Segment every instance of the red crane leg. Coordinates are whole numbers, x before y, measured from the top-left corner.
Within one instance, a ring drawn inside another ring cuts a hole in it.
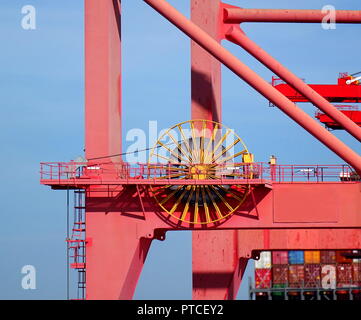
[[[254,9],[232,8],[224,8],[225,15],[224,22],[229,23],[258,22],[267,22],[312,23],[320,23],[324,20],[328,13],[321,10],[300,10],[278,9]],[[335,17],[337,23],[361,23],[361,11],[343,10],[337,10]]]
[[[192,40],[191,45],[191,87],[192,107],[191,109],[192,119],[201,119],[212,120],[217,122],[221,122],[221,65],[219,61],[202,48]],[[191,0],[191,17],[192,21],[206,31],[210,36],[219,41],[220,11],[220,0],[206,1]]]
[[[116,0],[85,0],[85,103],[86,107],[85,114],[85,147],[86,157],[89,161],[94,158],[103,157],[121,153],[121,52],[120,21],[121,13],[120,2]],[[120,161],[120,157],[114,157],[110,160]]]
[[[227,300],[235,299],[245,270],[247,266],[248,258],[239,258],[239,254],[238,246],[241,245],[238,239],[238,231],[234,230],[228,230],[226,231],[217,231],[193,232],[193,299],[200,300]],[[202,245],[208,241],[208,246]]]
[[[207,231],[193,231],[192,236],[193,299],[232,299],[236,297],[240,282],[247,259],[242,259],[242,265],[235,254],[237,251],[237,242],[233,241],[237,231],[229,230],[213,232]],[[192,119],[206,119],[221,122],[221,63],[213,57],[196,43],[192,41],[191,48],[192,64],[191,62],[192,74]],[[191,20],[200,27],[213,38],[220,42],[220,1],[216,0],[210,1],[205,1],[191,0]],[[223,245],[227,248],[227,253],[223,251]],[[242,272],[238,272],[241,267]]]
[[[85,0],[85,73],[86,133],[86,159],[91,160],[99,157],[96,161],[108,161],[107,156],[121,153],[121,22],[121,9],[119,0]],[[90,194],[86,200],[86,236],[88,240],[86,254],[86,281],[87,299],[128,299],[132,297],[150,245],[151,240],[138,237],[136,225],[132,219],[122,216],[118,213],[104,211],[104,199],[98,199],[99,195]],[[109,158],[113,161],[120,162],[121,156]],[[110,199],[114,201],[114,197]]]
[[[133,218],[125,217],[116,212],[87,212],[86,220],[87,228],[87,237],[88,241],[86,251],[86,296],[86,300],[105,300],[132,299],[141,272],[152,240],[147,238],[139,238],[137,232],[137,226]]]
[[[300,93],[331,118],[357,139],[361,142],[361,128],[353,121],[339,110],[336,108],[303,81],[291,72],[274,58],[245,35],[245,33],[238,27],[232,26],[226,34],[226,38],[231,41],[240,46],[285,81],[292,87]]]
[[[271,85],[227,50],[200,28],[170,5],[165,0],[143,0],[147,3],[205,49],[237,75],[280,109],[297,123],[341,158],[355,168],[360,175],[361,173],[361,158],[359,155],[319,124],[306,113],[298,107]]]

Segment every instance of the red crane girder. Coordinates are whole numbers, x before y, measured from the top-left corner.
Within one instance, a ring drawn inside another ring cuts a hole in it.
[[[353,84],[347,86],[346,81],[350,78],[339,78],[338,83],[333,85],[331,84],[327,85],[321,84],[310,84],[309,86],[314,90],[320,95],[330,102],[337,103],[361,103],[361,85]],[[272,83],[275,88],[289,99],[294,102],[310,102],[310,100],[304,96],[288,84],[284,83],[278,83],[279,78],[273,78]]]

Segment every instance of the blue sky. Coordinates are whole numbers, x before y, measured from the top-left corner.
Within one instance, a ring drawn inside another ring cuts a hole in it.
[[[0,141],[2,148],[1,166],[2,222],[0,228],[0,299],[62,299],[66,297],[65,225],[66,219],[65,192],[51,190],[39,184],[39,162],[44,161],[67,161],[81,155],[84,145],[84,119],[83,0],[2,0],[0,4],[0,37],[2,44],[0,55],[0,93],[2,116],[0,120]],[[157,119],[159,128],[165,128],[190,118],[190,68],[189,39],[140,0],[123,0],[123,134],[133,128],[148,129],[148,121]],[[224,67],[223,72],[223,123],[237,131],[258,161],[266,161],[274,153],[282,164],[337,164],[343,162],[290,120],[277,109],[268,107],[268,102]],[[361,72],[359,35],[360,25],[338,25],[336,30],[323,30],[320,25],[262,24],[245,24],[242,29],[254,40],[298,75],[311,83],[335,83],[339,72]],[[165,242],[154,242],[135,295],[139,299],[191,299],[191,236],[189,232],[169,232]],[[305,0],[300,3],[292,1],[231,0],[230,4],[251,8],[319,8],[331,3],[338,9],[360,9],[360,4],[354,0]],[[270,82],[272,74],[247,54],[231,43],[223,43],[226,47]],[[21,286],[21,267],[27,264],[33,264],[37,270],[37,290],[23,290]],[[21,29],[21,7],[30,4],[37,9],[37,29],[29,31]],[[336,135],[357,151],[360,145],[344,132],[335,132]],[[189,0],[168,1],[189,16]],[[239,298],[247,298],[247,279],[240,290]],[[313,116],[315,109],[306,103],[301,108]],[[246,275],[252,274],[252,263]],[[130,144],[124,141],[125,148]]]

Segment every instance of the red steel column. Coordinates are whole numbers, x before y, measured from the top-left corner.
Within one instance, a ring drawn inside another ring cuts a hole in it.
[[[236,299],[238,290],[248,262],[248,258],[239,258],[240,248],[243,244],[239,241],[238,234],[244,232],[235,230],[220,231],[216,230],[214,231],[205,231],[193,232],[193,295],[193,299],[202,300],[232,300]],[[197,247],[197,244],[201,244],[201,247]]]
[[[193,299],[232,299],[236,297],[242,276],[247,264],[248,259],[243,259],[241,264],[238,258],[237,253],[238,244],[235,238],[237,231],[231,230],[225,231],[192,231],[192,238]],[[213,57],[196,43],[192,41],[191,45],[192,59],[191,63],[192,71],[192,82],[191,86],[192,90],[191,94],[192,98],[192,119],[205,119],[220,122],[222,114],[221,89],[221,63]],[[191,17],[192,21],[204,30],[213,38],[217,41],[220,41],[220,28],[221,24],[220,9],[220,0],[191,0]],[[238,272],[241,268],[242,272]],[[224,248],[227,248],[225,253]]]
[[[326,16],[326,19],[329,12],[324,12],[321,10],[300,10],[278,9],[254,9],[232,8],[224,8],[224,22],[229,23],[258,22],[279,22],[288,23],[286,22],[295,23],[321,23]],[[335,10],[335,23],[361,23],[361,11],[349,10]]]
[[[118,212],[104,212],[96,208],[112,207],[112,201],[117,201],[117,199],[110,201],[106,199],[95,198],[91,199],[87,199],[87,210],[86,223],[88,243],[86,250],[86,300],[128,300],[133,298],[137,283],[147,256],[152,240],[145,238],[140,238],[136,219],[132,217],[127,217]]]
[[[191,111],[192,115],[192,119],[201,119],[212,120],[217,122],[221,122],[221,63],[196,43],[191,40],[191,88],[192,106]],[[212,37],[220,42],[219,34],[220,21],[220,0],[207,1],[191,0],[191,20],[203,29]]]
[[[121,22],[120,5],[120,1],[106,0],[85,0],[85,111],[85,144],[86,158],[89,159],[108,156],[121,153],[121,47],[120,26]],[[116,157],[111,159],[118,161],[121,159]]]
[[[271,85],[238,59],[200,28],[190,21],[165,1],[163,0],[143,0],[160,13],[220,61],[232,71],[280,109],[301,126],[341,158],[355,168],[360,175],[361,173],[361,157],[332,134],[325,129],[300,108],[298,107]]]
[[[86,156],[87,160],[121,153],[121,31],[120,27],[121,7],[119,0],[85,0],[85,63],[86,75],[85,79],[86,125]],[[105,192],[99,192],[99,186],[89,186],[86,202],[86,236],[88,240],[86,252],[86,299],[132,299],[151,241],[138,236],[135,219],[123,216],[118,212],[112,212],[114,205],[118,200],[115,192],[110,196]],[[112,161],[119,161],[121,157],[111,157]],[[103,161],[110,160],[103,157]]]
[[[325,113],[357,139],[361,142],[361,128],[356,123],[336,108],[324,98],[309,86],[302,80],[295,75],[254,42],[246,36],[244,32],[238,27],[232,26],[226,33],[226,38],[236,44],[239,45],[281,78],[297,91],[307,98],[317,107]]]

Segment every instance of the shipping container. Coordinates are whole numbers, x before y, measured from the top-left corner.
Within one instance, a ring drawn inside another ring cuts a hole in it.
[[[353,284],[353,278],[352,265],[350,264],[338,264],[336,268],[337,268],[336,275],[337,273],[337,287],[342,288],[351,287]]]
[[[288,282],[288,265],[273,265],[272,272],[272,282],[273,286],[276,284],[287,284]]]
[[[289,272],[288,277],[289,287],[292,288],[300,288],[304,286],[304,266],[302,265],[289,265]]]
[[[304,263],[307,264],[320,264],[320,251],[313,251],[307,250],[309,251],[304,251]]]
[[[288,251],[272,251],[272,265],[275,265],[288,264]]]
[[[285,295],[284,291],[279,291],[275,292],[272,292],[272,299],[275,300],[284,300],[285,296]],[[286,286],[286,284],[273,284],[273,288],[278,289],[285,288]]]
[[[353,252],[350,250],[346,251],[336,251],[336,262],[339,264],[345,264],[352,263],[352,259],[346,258],[348,257],[344,256]]]
[[[353,279],[353,283],[358,286],[361,287],[361,263],[359,262],[355,263],[355,261],[352,265]]]
[[[263,289],[270,288],[271,286],[271,277],[272,279],[271,269],[256,269],[255,272],[255,287],[258,289]]]
[[[271,252],[269,251],[264,251],[260,253],[260,259],[255,261],[255,268],[258,269],[270,269],[272,265],[271,256]]]
[[[304,287],[307,288],[320,288],[321,286],[321,265],[317,264],[305,264],[304,269],[304,273],[305,273],[304,277],[305,282]]]
[[[304,264],[304,252],[300,250],[295,250],[297,251],[289,251],[288,254],[288,258],[289,264]]]
[[[336,265],[334,264],[328,264],[326,265],[321,265],[321,288],[326,289],[324,290],[335,289],[336,287]]]
[[[320,252],[320,260],[321,264],[326,264],[324,265],[331,264],[335,264],[336,262],[336,251],[332,250],[325,250]]]

